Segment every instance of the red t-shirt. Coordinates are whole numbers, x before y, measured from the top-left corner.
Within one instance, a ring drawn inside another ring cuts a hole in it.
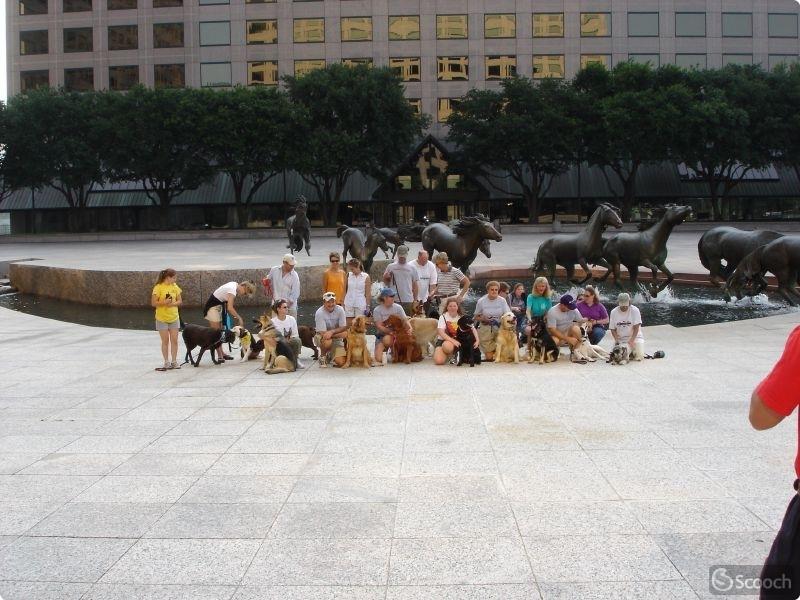
[[[778,413],[788,417],[800,403],[800,325],[792,331],[787,341],[783,354],[770,373],[757,387],[756,392],[766,406]],[[798,452],[795,462],[796,475],[800,478],[800,414],[798,424]]]

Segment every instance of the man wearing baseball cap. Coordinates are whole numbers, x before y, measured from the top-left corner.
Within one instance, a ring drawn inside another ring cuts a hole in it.
[[[548,331],[558,345],[565,345],[569,346],[571,353],[581,342],[581,336],[578,324],[583,323],[585,320],[577,309],[577,306],[573,297],[569,294],[564,294],[559,300],[559,302],[546,312],[546,323]]]
[[[613,336],[616,345],[628,345],[630,359],[641,361],[644,357],[643,345],[644,339],[642,332],[642,321],[639,309],[631,304],[630,293],[620,293],[617,300],[619,305],[612,310],[609,319],[609,329]]]
[[[288,304],[289,314],[297,319],[297,302],[300,296],[300,283],[298,274],[295,270],[296,260],[292,254],[285,254],[282,260],[282,264],[272,267],[263,281],[266,294],[274,300],[281,299],[285,299]]]
[[[334,292],[325,292],[322,297],[323,305],[315,312],[315,343],[320,349],[320,359],[319,364],[321,368],[327,367],[330,362],[340,367],[345,363],[346,353],[344,346],[344,340],[347,336],[347,323],[344,309],[336,303],[337,299]]]
[[[402,307],[394,302],[395,298],[395,291],[390,288],[383,288],[380,292],[378,298],[378,304],[373,310],[373,321],[377,330],[375,349],[375,360],[378,366],[383,365],[384,350],[392,347],[394,343],[393,331],[384,325],[389,316],[395,315],[402,319],[406,328],[410,331],[411,327],[406,314]]]
[[[404,310],[410,315],[412,311],[412,304],[417,297],[418,293],[419,277],[418,271],[406,260],[409,253],[409,248],[404,245],[399,245],[396,250],[396,260],[388,265],[383,275],[383,281],[386,286],[393,289],[396,295],[395,300],[401,304]]]

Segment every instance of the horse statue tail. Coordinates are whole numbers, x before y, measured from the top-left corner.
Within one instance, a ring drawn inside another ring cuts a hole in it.
[[[339,238],[341,238],[344,231],[348,229],[349,227],[345,225],[343,225],[338,227],[336,231],[338,239]]]

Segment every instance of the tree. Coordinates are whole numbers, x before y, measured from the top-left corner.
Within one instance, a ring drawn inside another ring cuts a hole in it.
[[[195,189],[213,178],[215,170],[209,161],[202,132],[198,126],[204,121],[207,109],[200,91],[192,89],[149,89],[137,87],[124,94],[106,93],[102,120],[107,124],[109,142],[107,156],[108,173],[110,181],[140,181],[148,197],[160,210],[160,222],[163,229],[169,227],[169,208],[175,198],[188,189]]]
[[[770,108],[772,112],[782,124],[774,140],[775,160],[787,167],[795,169],[796,174],[800,177],[800,124],[800,113],[797,109],[800,104],[800,65],[794,64],[788,67],[782,64],[769,74],[769,85],[773,92],[772,102]]]
[[[374,68],[364,65],[352,67],[339,64],[333,64],[300,77],[287,77],[286,82],[290,99],[299,110],[295,127],[292,164],[306,182],[313,186],[317,193],[325,226],[336,225],[341,195],[350,177],[357,171],[381,180],[405,158],[427,123],[426,118],[416,114],[405,97],[400,79],[389,68]]]
[[[203,121],[198,124],[210,162],[230,177],[233,186],[236,211],[236,225],[242,229],[247,226],[252,201],[257,191],[273,177],[287,167],[288,150],[294,131],[294,118],[292,109],[285,95],[274,88],[257,87],[251,89],[238,87],[229,91],[204,90],[201,94],[201,100],[206,107]]]
[[[465,167],[480,174],[490,186],[507,194],[507,190],[500,181],[509,177],[519,186],[520,192],[516,195],[525,201],[530,222],[536,222],[540,212],[540,199],[544,197],[555,177],[566,172],[575,159],[578,143],[578,133],[575,96],[567,85],[554,79],[546,79],[536,83],[523,77],[503,80],[500,90],[471,90],[448,119],[450,130],[448,138],[458,149],[456,157]]]
[[[4,179],[11,188],[50,186],[59,191],[71,209],[68,224],[70,230],[83,230],[87,227],[86,208],[89,194],[95,185],[103,182],[102,157],[104,144],[96,118],[99,94],[94,93],[72,93],[47,89],[38,89],[11,99],[4,116]]]

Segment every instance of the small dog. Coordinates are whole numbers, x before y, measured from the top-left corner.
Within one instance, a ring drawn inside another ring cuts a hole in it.
[[[262,328],[258,334],[259,338],[264,342],[264,363],[263,370],[269,374],[274,374],[290,372],[294,372],[297,368],[297,358],[289,345],[278,332],[270,320],[266,318],[266,322],[262,324]]]
[[[409,365],[412,362],[420,362],[423,357],[415,338],[413,332],[409,332],[401,318],[395,315],[390,315],[385,322],[385,326],[391,330],[395,340],[393,348],[393,363],[404,362]]]
[[[410,317],[426,317],[425,311],[425,307],[423,303],[417,300],[413,300],[411,307],[411,313]]]
[[[298,326],[298,331],[302,346],[311,349],[314,354],[313,359],[316,360],[319,358],[319,350],[314,343],[314,338],[316,334],[316,329],[312,326]]]
[[[529,365],[537,362],[541,365],[557,361],[560,354],[558,347],[550,334],[547,330],[544,318],[531,320],[531,331],[527,347],[528,359]]]
[[[580,360],[584,360],[590,362],[594,362],[598,359],[608,359],[610,355],[608,351],[597,345],[591,344],[589,340],[589,329],[584,325],[580,325],[579,327],[581,334],[581,344],[573,350],[573,356],[578,358]]]
[[[438,334],[438,320],[421,316],[415,316],[409,320],[413,332],[420,350],[423,355],[431,356],[433,347],[436,341]]]
[[[367,318],[366,316],[361,315],[354,318],[348,331],[347,338],[346,360],[341,368],[348,368],[353,364],[359,364],[366,368],[374,366],[374,362],[366,340]]]
[[[629,361],[629,353],[628,348],[624,345],[616,345],[611,351],[607,362],[613,365],[626,365]]]
[[[474,322],[472,318],[468,314],[459,318],[457,325],[456,339],[459,343],[457,365],[460,366],[468,362],[471,367],[481,364],[481,354],[480,349],[475,347],[476,338],[473,332]]]
[[[496,340],[495,363],[519,363],[519,355],[518,342],[516,334],[516,316],[511,312],[505,312],[500,319],[500,325]]]
[[[230,344],[234,342],[237,336],[241,336],[243,328],[237,326],[230,330],[218,330],[208,327],[192,324],[187,324],[184,329],[182,335],[186,349],[185,359],[183,365],[187,362],[191,363],[194,367],[198,367],[203,354],[206,350],[210,350],[210,355],[214,364],[221,364],[225,361],[218,361],[215,357],[216,351],[222,344],[226,343]],[[193,360],[191,352],[197,347],[201,348],[196,360]]]
[[[248,360],[251,352],[251,348],[253,343],[253,337],[249,330],[242,328],[242,334],[240,337],[240,361]]]

